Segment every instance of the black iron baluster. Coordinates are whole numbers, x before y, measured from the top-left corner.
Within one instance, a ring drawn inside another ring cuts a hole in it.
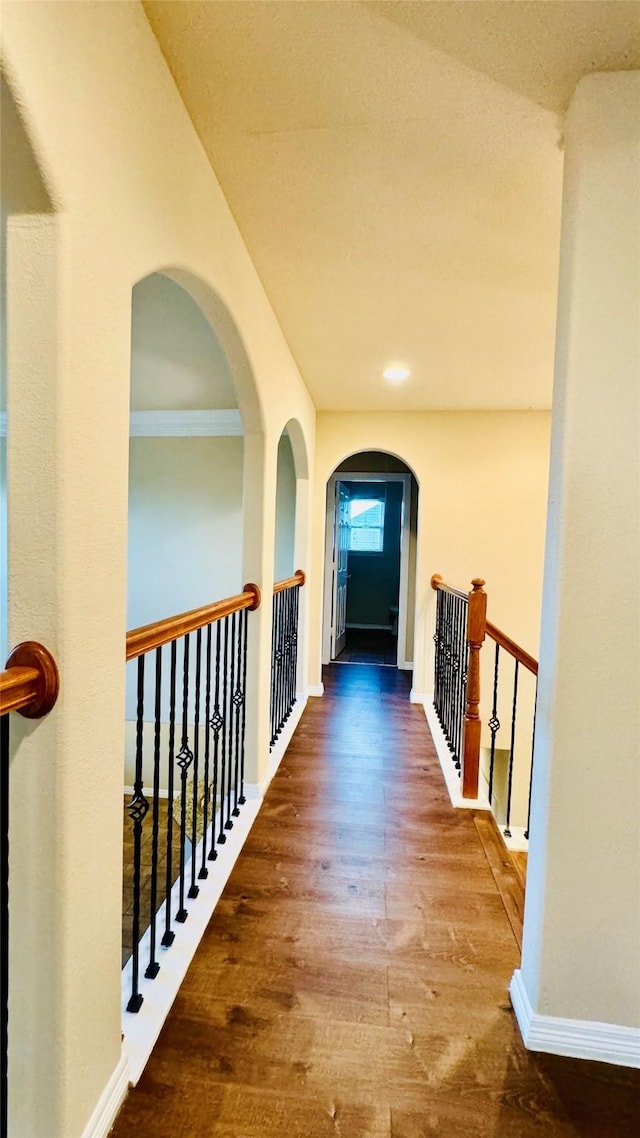
[[[241,713],[244,697],[241,681],[242,651],[242,614],[238,612],[237,629],[237,641],[236,646],[237,650],[235,688],[233,694],[233,702],[235,710],[235,744],[234,767],[234,801],[233,814],[236,818],[240,813],[238,804],[239,800],[240,741],[240,727]]]
[[[170,692],[168,758],[167,832],[166,857],[165,902],[165,930],[161,942],[164,947],[168,947],[174,942],[175,934],[171,927],[171,901],[173,866],[173,822],[174,788],[175,736],[176,690],[177,655],[177,643],[174,639],[171,643],[170,654]]]
[[[192,816],[191,837],[191,882],[188,892],[188,898],[193,899],[199,895],[199,887],[196,882],[196,858],[198,819],[199,783],[199,758],[200,744],[199,735],[200,713],[201,666],[202,646],[202,631],[199,627],[196,633],[196,653],[194,728]]]
[[[533,780],[533,764],[535,744],[536,719],[537,709],[538,680],[536,676],[535,702],[534,707],[532,734],[531,760],[530,769],[529,785],[528,800],[527,824],[524,836],[525,839],[529,839],[531,808],[532,780]]]
[[[222,735],[221,758],[220,787],[220,827],[218,837],[218,843],[223,845],[226,841],[225,826],[225,794],[226,772],[227,738],[228,701],[228,615],[224,620],[223,674],[222,691]]]
[[[141,860],[142,832],[144,819],[148,810],[148,802],[143,792],[143,734],[144,712],[144,670],[145,656],[138,657],[137,676],[137,705],[135,773],[132,799],[128,805],[127,809],[133,824],[134,858],[133,865],[132,985],[130,998],[126,1009],[131,1012],[138,1012],[143,1002],[143,997],[139,991],[139,963]]]
[[[299,585],[294,588],[292,596],[293,608],[292,649],[291,672],[291,708],[296,703],[297,697],[297,677],[298,655],[299,623],[300,594],[301,586]]]
[[[247,660],[248,618],[248,613],[245,609],[242,614],[243,640],[242,688],[243,694],[240,751],[240,794],[238,800],[239,805],[243,805],[246,801],[244,793],[245,761],[245,740],[246,718],[246,694]]]
[[[154,753],[152,839],[150,911],[150,947],[149,962],[144,975],[149,979],[155,978],[161,968],[156,958],[158,860],[159,832],[160,753],[161,749],[161,695],[162,673],[162,647],[156,648],[155,693]]]
[[[454,638],[452,666],[453,673],[454,697],[453,719],[452,730],[454,759],[460,764],[461,760],[460,733],[461,720],[460,713],[460,703],[462,668],[462,647],[461,643],[462,623],[462,599],[454,596],[454,627],[455,631]]]
[[[433,638],[435,647],[434,668],[434,706],[438,719],[441,724],[441,698],[440,680],[441,668],[440,664],[441,656],[441,632],[442,610],[442,591],[438,589],[436,595],[436,604],[435,629]]]
[[[511,804],[515,739],[517,711],[517,698],[518,682],[519,662],[516,658],[514,669],[514,679],[512,713],[511,736],[508,775],[507,804],[506,815],[506,826],[504,831],[505,837],[511,837],[510,824]]]
[[[442,618],[441,641],[441,726],[446,739],[446,646],[447,624],[447,594],[443,591],[442,598]]]
[[[285,669],[287,665],[287,597],[286,593],[280,593],[280,663],[278,671],[278,717],[277,722],[278,736],[282,730],[282,722],[285,716],[285,704],[284,700],[285,682]]]
[[[189,683],[189,646],[190,634],[186,633],[183,639],[184,648],[183,657],[183,694],[181,747],[176,759],[181,771],[181,824],[180,847],[179,898],[179,907],[175,920],[183,924],[189,915],[185,905],[185,856],[187,788],[188,770],[193,760],[193,753],[189,747],[188,740],[188,705]]]
[[[206,879],[208,875],[208,869],[206,865],[207,850],[206,852],[209,811],[210,785],[210,741],[211,687],[212,633],[212,627],[210,623],[207,627],[206,648],[205,690],[205,742],[204,767],[203,818],[203,831],[200,869],[198,875],[199,879]],[[215,802],[212,814],[212,831],[215,824]]]
[[[9,922],[9,729],[9,714],[0,716],[0,847],[1,871],[1,895],[0,984],[1,1082],[2,1100],[0,1118],[0,1138],[7,1138],[8,1046]]]
[[[219,750],[220,734],[223,723],[223,718],[220,708],[220,666],[221,644],[221,625],[218,620],[216,627],[215,687],[214,700],[214,710],[209,722],[209,727],[214,737],[214,748],[212,794],[211,840],[208,860],[217,860],[217,852],[215,848],[216,836],[216,818],[219,781]]]
[[[277,627],[279,602],[280,594],[276,593],[273,598],[272,619],[271,679],[270,694],[270,748],[272,748],[276,740],[276,701],[277,667],[276,655],[277,647]]]
[[[228,715],[228,721],[229,725],[228,734],[227,762],[228,768],[227,803],[227,819],[225,823],[225,829],[233,829],[232,810],[231,806],[234,750],[234,705],[235,665],[236,619],[235,611],[231,616],[230,659],[230,669]]]
[[[496,640],[495,646],[493,699],[491,716],[488,723],[491,734],[491,743],[488,798],[491,806],[493,799],[494,768],[495,763],[496,735],[501,726],[497,715],[498,699],[499,671],[499,657],[500,647]]]

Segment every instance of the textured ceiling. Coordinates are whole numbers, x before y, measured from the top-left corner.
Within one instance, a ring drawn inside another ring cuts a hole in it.
[[[562,173],[561,118],[577,82],[588,71],[640,67],[640,5],[635,3],[492,0],[407,3],[353,3],[346,0],[164,2],[145,0],[145,10],[317,407],[324,409],[537,408],[550,406],[552,376]],[[405,384],[392,388],[380,378],[384,366],[399,360],[413,372]]]

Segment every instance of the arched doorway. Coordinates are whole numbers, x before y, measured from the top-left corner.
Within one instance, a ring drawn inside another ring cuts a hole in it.
[[[415,572],[418,493],[418,484],[410,468],[396,456],[380,451],[355,453],[339,464],[328,481],[325,556],[325,580],[323,634],[323,663],[373,663],[411,670],[413,663],[413,632],[415,608]]]

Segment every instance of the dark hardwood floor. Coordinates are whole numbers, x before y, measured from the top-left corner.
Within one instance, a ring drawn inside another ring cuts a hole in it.
[[[397,636],[383,629],[363,629],[347,627],[345,647],[336,659],[335,663],[350,663],[383,665],[395,667],[397,660]]]
[[[138,1087],[129,1094],[112,1133],[115,1138],[332,1138],[534,1138],[627,1138],[640,1132],[640,1082],[636,1073],[603,1065],[532,1055],[522,1045],[506,990],[519,959],[517,903],[512,899],[513,871],[473,813],[451,808],[421,708],[408,704],[408,677],[391,668],[334,666],[326,671],[324,699],[311,699]]]

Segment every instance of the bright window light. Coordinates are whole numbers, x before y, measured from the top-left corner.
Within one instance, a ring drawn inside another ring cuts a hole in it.
[[[350,522],[349,539],[349,551],[354,552],[381,553],[384,549],[384,525],[385,503],[383,499],[352,499],[349,504],[349,518]]]

